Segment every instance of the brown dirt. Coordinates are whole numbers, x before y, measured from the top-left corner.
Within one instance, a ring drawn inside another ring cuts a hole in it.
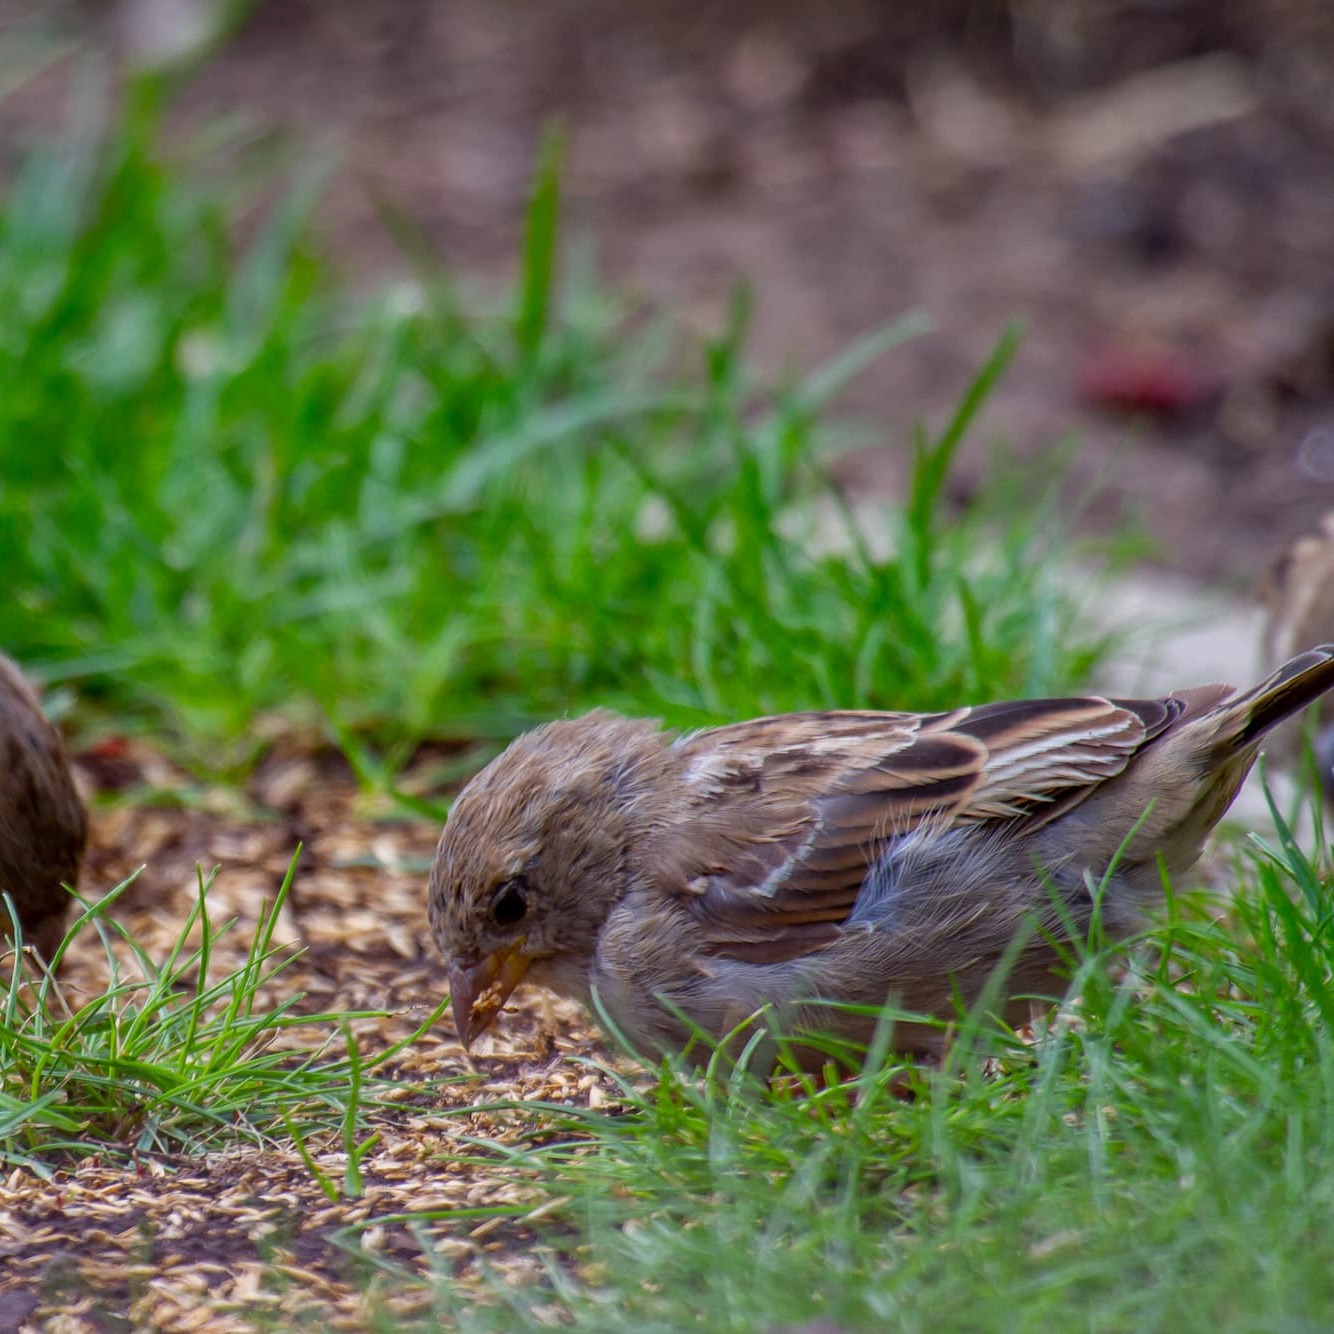
[[[464,1140],[519,1145],[534,1134],[532,1118],[472,1108],[502,1098],[611,1106],[615,1085],[565,1056],[605,1053],[575,1008],[530,995],[465,1057],[447,1020],[402,1054],[391,1072],[405,1096],[370,1115],[381,1140],[363,1160],[364,1193],[331,1202],[297,1153],[238,1134],[235,1143],[204,1154],[133,1153],[131,1136],[102,1157],[56,1166],[49,1180],[17,1167],[0,1178],[0,1328],[84,1330],[226,1330],[309,1322],[341,1329],[363,1329],[377,1310],[396,1323],[429,1312],[432,1275],[447,1275],[456,1298],[466,1293],[484,1265],[517,1283],[537,1277],[543,1252],[522,1215],[535,1186]],[[235,916],[238,925],[220,940],[214,976],[239,966],[264,902],[272,900],[299,840],[306,847],[274,940],[304,946],[304,954],[275,987],[304,994],[300,1010],[387,1009],[391,1016],[354,1025],[366,1057],[413,1032],[447,988],[424,937],[423,870],[439,830],[435,822],[398,820],[386,803],[370,802],[330,763],[293,752],[272,757],[247,788],[248,816],[237,816],[238,794],[202,792],[158,756],[132,745],[119,756],[83,755],[77,762],[82,778],[108,801],[108,788],[168,790],[191,802],[188,808],[132,805],[96,809],[85,885],[109,887],[144,861],[147,868],[113,911],[154,959],[165,958],[196,895],[196,866],[222,866],[208,899],[215,926]],[[92,930],[78,936],[60,980],[70,1005],[105,988],[105,952]],[[310,1145],[324,1174],[341,1183],[345,1162],[342,1144],[330,1137]],[[360,1234],[366,1253],[342,1240]]]

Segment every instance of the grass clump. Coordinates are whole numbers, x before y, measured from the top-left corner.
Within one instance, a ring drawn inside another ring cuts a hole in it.
[[[274,1144],[281,1126],[297,1144],[312,1134],[338,1130],[346,1143],[356,1143],[377,1092],[369,1070],[399,1054],[401,1042],[365,1063],[348,1028],[352,1020],[378,1018],[380,1012],[300,1013],[302,993],[281,994],[280,975],[296,958],[294,949],[274,943],[273,933],[295,869],[295,858],[272,904],[264,906],[241,966],[217,978],[211,967],[217,940],[231,928],[211,922],[206,897],[211,879],[199,878],[199,895],[165,960],[153,961],[108,912],[133,880],[125,881],[74,921],[51,966],[56,969],[78,930],[97,931],[104,948],[109,980],[105,989],[79,1002],[66,994],[53,970],[34,977],[21,952],[11,952],[8,984],[0,999],[0,1160],[48,1173],[52,1164],[93,1153],[197,1153],[225,1143]]]
[[[255,717],[269,711],[330,726],[369,772],[391,771],[423,736],[504,738],[538,718],[608,703],[694,725],[761,710],[838,705],[920,707],[1069,686],[1096,655],[1072,629],[1072,609],[1047,573],[1053,538],[1049,510],[986,503],[947,523],[940,491],[955,450],[1015,343],[1009,335],[941,435],[917,440],[911,501],[883,516],[894,550],[876,555],[838,504],[812,534],[810,499],[824,490],[818,461],[833,439],[818,418],[842,384],[917,328],[910,320],[871,334],[810,379],[773,390],[756,384],[744,361],[744,301],[726,333],[697,347],[634,314],[581,276],[557,280],[558,150],[549,144],[536,175],[516,293],[488,306],[465,299],[428,260],[414,285],[352,296],[313,244],[308,219],[319,191],[298,187],[261,217],[238,254],[227,194],[157,152],[153,116],[139,116],[110,137],[88,136],[27,158],[0,211],[0,372],[12,389],[0,399],[0,561],[11,593],[0,605],[0,643],[49,678],[77,681],[87,704],[177,735],[194,761],[217,768],[251,758]]]

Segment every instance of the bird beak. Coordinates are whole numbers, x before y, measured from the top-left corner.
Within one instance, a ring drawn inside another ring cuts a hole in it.
[[[522,953],[522,940],[504,949],[483,958],[478,962],[467,966],[453,966],[450,971],[450,986],[453,1016],[460,1041],[466,1050],[489,1026],[528,971],[532,960]]]

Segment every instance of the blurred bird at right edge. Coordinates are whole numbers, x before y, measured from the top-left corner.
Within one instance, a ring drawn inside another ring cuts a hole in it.
[[[1263,649],[1267,666],[1277,665],[1304,647],[1334,638],[1334,509],[1324,514],[1315,531],[1294,539],[1271,567],[1260,589],[1266,609]],[[1334,813],[1334,702],[1328,697],[1317,706],[1311,742],[1327,807]],[[1299,718],[1275,732],[1270,749],[1276,760],[1290,767],[1301,768],[1308,724]]]

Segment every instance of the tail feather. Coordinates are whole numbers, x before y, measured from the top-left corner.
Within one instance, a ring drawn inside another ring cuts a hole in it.
[[[1315,647],[1292,658],[1259,684],[1218,708],[1215,735],[1217,744],[1231,751],[1245,750],[1259,741],[1266,733],[1309,705],[1334,686],[1334,645],[1327,644]]]

